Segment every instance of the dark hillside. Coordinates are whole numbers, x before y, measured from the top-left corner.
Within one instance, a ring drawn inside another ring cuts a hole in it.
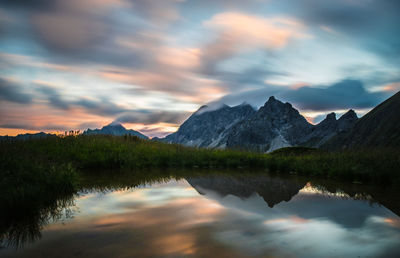
[[[349,132],[341,133],[335,136],[322,146],[322,148],[334,150],[345,149],[387,147],[391,147],[395,148],[400,147],[400,91],[376,107],[357,121],[353,128]]]

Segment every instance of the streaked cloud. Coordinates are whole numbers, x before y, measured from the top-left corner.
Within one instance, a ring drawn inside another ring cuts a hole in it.
[[[154,124],[164,122],[162,123],[178,124],[182,123],[190,114],[190,112],[170,111],[148,110],[139,110],[135,111],[130,111],[116,118],[114,122],[121,123],[133,123],[150,124]]]
[[[0,3],[0,100],[1,112],[0,123],[8,127],[32,129],[61,128],[83,129],[85,125],[123,121],[132,128],[147,130],[153,135],[161,135],[176,128],[185,116],[205,103],[225,101],[230,104],[247,101],[256,106],[262,105],[272,94],[292,103],[304,112],[321,115],[326,112],[355,108],[364,112],[398,90],[400,59],[398,1],[390,0],[351,1],[345,0],[332,1],[302,0],[295,1],[183,0],[52,0],[5,0]]]
[[[28,104],[32,103],[32,101],[33,97],[28,93],[24,92],[24,89],[16,83],[12,81],[0,77],[0,99],[4,101],[9,101],[18,103],[23,104]]]
[[[278,49],[287,45],[289,41],[298,38],[304,38],[309,36],[304,31],[304,25],[297,21],[283,18],[265,18],[258,16],[235,12],[230,12],[226,13],[218,13],[209,20],[204,22],[205,26],[216,30],[217,34],[216,38],[206,45],[204,49],[203,65],[206,72],[211,73],[210,69],[214,69],[218,63],[237,54],[257,49]]]
[[[346,79],[329,85],[318,85],[312,86],[308,85],[304,85],[300,87],[295,87],[275,85],[269,85],[265,88],[247,91],[236,94],[227,95],[213,103],[223,103],[231,105],[238,105],[244,101],[257,107],[262,106],[267,100],[267,96],[276,96],[279,100],[291,103],[297,108],[305,112],[310,111],[328,113],[332,111],[350,109],[358,109],[363,110],[372,108],[394,93],[383,90],[371,92],[366,90],[364,84],[361,80]],[[324,114],[317,114],[323,117]]]

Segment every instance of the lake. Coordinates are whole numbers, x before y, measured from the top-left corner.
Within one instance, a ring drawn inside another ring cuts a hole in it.
[[[377,188],[370,186],[296,177],[280,177],[261,174],[231,174],[224,173],[193,174],[140,177],[121,174],[88,176],[83,180],[81,189],[77,194],[31,207],[18,209],[12,212],[4,211],[0,232],[2,239],[0,257],[284,257],[400,257],[400,226],[399,191],[395,189]]]

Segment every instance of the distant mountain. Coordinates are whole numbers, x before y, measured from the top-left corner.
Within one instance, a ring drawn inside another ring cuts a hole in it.
[[[143,139],[148,139],[148,137],[134,130],[127,129],[123,126],[120,124],[115,124],[113,123],[106,126],[105,126],[101,129],[97,129],[91,130],[93,129],[88,129],[82,133],[84,134],[82,135],[111,135],[118,136],[131,135],[136,136]]]
[[[340,133],[333,137],[322,146],[322,148],[331,149],[347,149],[362,148],[385,147],[393,147],[398,148],[400,145],[400,91],[373,109],[356,122],[354,126],[349,131]]]
[[[301,143],[299,145],[303,146],[312,147],[319,147],[331,138],[339,133],[349,131],[353,126],[357,122],[358,118],[354,110],[350,110],[343,115],[336,121],[336,114],[332,113],[328,114],[325,119],[311,129],[311,132],[301,139]]]
[[[249,104],[242,104],[237,106],[232,107],[225,105],[215,110],[207,106],[203,106],[189,117],[180,127],[177,132],[167,136],[164,141],[171,143],[177,143],[189,146],[204,147],[214,148],[215,147],[225,147],[226,143],[226,138],[229,131],[233,126],[256,113],[256,112]]]
[[[301,139],[311,132],[312,125],[308,123],[304,117],[300,115],[298,111],[292,107],[291,103],[283,103],[271,96],[267,102],[252,116],[238,124],[231,130],[227,138],[227,148],[238,148],[258,151],[263,152],[272,151],[279,148],[297,145]]]
[[[33,134],[28,133],[24,134],[20,134],[16,136],[0,136],[0,140],[13,140],[11,139],[20,140],[37,139],[45,138],[50,137],[58,137],[54,134],[50,134],[42,132]]]
[[[350,110],[339,119],[337,121],[334,113],[329,114],[322,122],[317,125],[312,125],[289,103],[284,103],[271,96],[265,104],[257,111],[247,104],[231,107],[224,105],[218,109],[210,109],[206,106],[203,106],[181,125],[177,132],[167,136],[166,138],[157,140],[172,143],[176,143],[191,146],[214,148],[232,148],[249,150],[261,152],[269,152],[283,147],[298,146],[319,147],[329,139],[339,133],[347,131],[353,126],[358,119],[354,111]]]

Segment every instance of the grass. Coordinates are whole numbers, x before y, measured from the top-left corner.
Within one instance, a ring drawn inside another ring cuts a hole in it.
[[[307,148],[302,152],[295,151],[296,148],[289,148],[286,150],[282,149],[270,155],[269,162],[270,171],[287,172],[301,175],[314,176],[329,178],[334,178],[355,182],[377,184],[400,184],[400,149],[379,149],[349,150],[338,152],[330,152]]]
[[[97,170],[115,171],[120,169],[131,170],[141,170],[150,173],[152,168],[165,169],[169,168],[190,169],[196,168],[207,169],[234,169],[267,170],[271,173],[286,173],[344,179],[350,181],[388,184],[400,182],[400,153],[399,149],[364,150],[340,152],[329,152],[306,148],[284,148],[269,154],[254,153],[231,150],[215,150],[186,147],[179,145],[142,140],[133,136],[118,137],[112,136],[82,136],[61,138],[57,137],[19,141],[8,140],[0,142],[0,202],[10,207],[17,203],[30,203],[33,195],[37,199],[50,193],[72,193],[76,191],[79,180],[76,171]]]
[[[35,139],[24,141],[15,141],[1,142],[0,147],[5,156],[10,160],[20,160],[17,162],[29,162],[35,160],[45,164],[62,164],[71,163],[76,169],[92,169],[96,168],[109,169],[124,168],[122,169],[145,168],[191,168],[196,167],[203,168],[208,167],[231,168],[235,168],[239,166],[254,167],[265,167],[262,155],[248,152],[212,150],[184,147],[180,145],[170,144],[141,140],[133,136],[122,137],[108,136],[80,136],[75,137]]]

